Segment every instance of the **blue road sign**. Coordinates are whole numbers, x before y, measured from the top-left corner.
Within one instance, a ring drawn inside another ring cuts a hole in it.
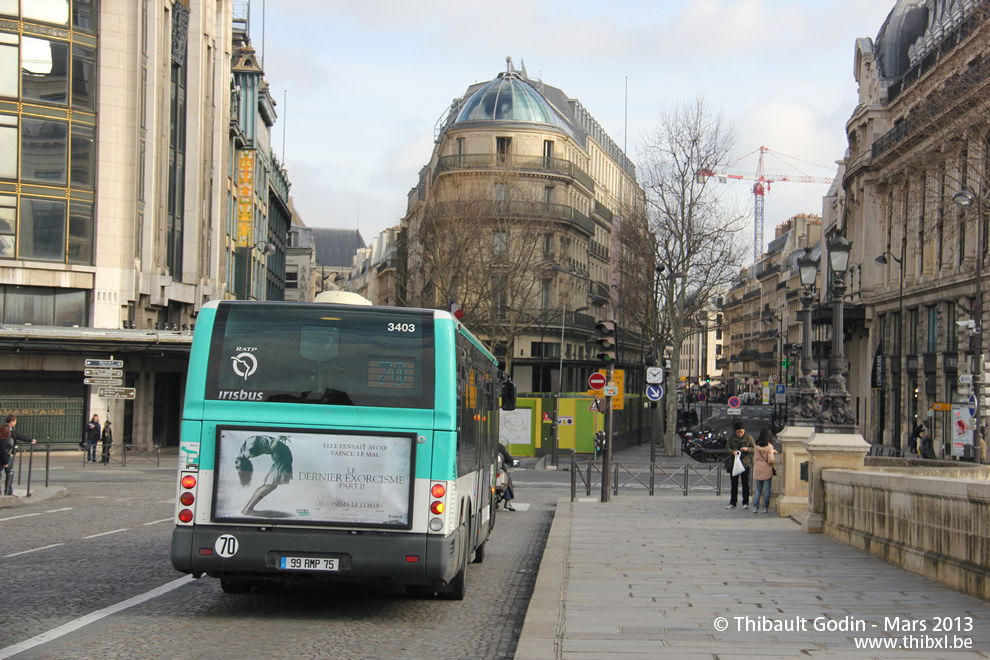
[[[786,390],[786,386],[784,385],[779,384],[775,386],[775,391],[777,395],[785,395]]]
[[[969,412],[971,417],[975,417],[977,410],[977,398],[975,394],[972,394],[969,398]]]
[[[648,398],[652,401],[657,401],[663,397],[664,390],[662,385],[648,385],[646,389],[646,394]]]

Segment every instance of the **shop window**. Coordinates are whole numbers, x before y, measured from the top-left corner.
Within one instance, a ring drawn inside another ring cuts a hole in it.
[[[62,201],[22,197],[19,233],[19,257],[23,259],[31,259],[57,261],[65,261],[65,229],[66,203]]]
[[[69,218],[68,263],[91,265],[93,261],[93,205],[89,203],[77,202],[70,202]]]
[[[69,44],[65,42],[34,37],[23,36],[21,43],[22,56],[21,73],[21,93],[24,100],[63,105],[68,103],[68,64]]]
[[[17,156],[17,132],[18,120],[16,116],[8,115],[0,115],[0,160],[0,178],[17,179],[17,165],[18,161]]]
[[[0,96],[4,97],[17,98],[19,93],[19,84],[20,72],[18,46],[19,40],[18,35],[0,32]],[[1,7],[4,0],[0,0]]]
[[[94,131],[92,127],[76,123],[71,125],[71,186],[90,189],[94,188],[95,172],[95,156]]]
[[[96,53],[94,49],[78,45],[72,45],[72,103],[74,109],[87,109],[92,111],[95,106],[95,88],[96,68],[95,61]]]
[[[67,124],[63,122],[23,117],[21,121],[21,181],[34,181],[65,184],[66,178],[68,143]]]
[[[22,3],[22,17],[27,20],[33,20],[58,25],[66,26],[69,22],[69,0],[31,0]]]

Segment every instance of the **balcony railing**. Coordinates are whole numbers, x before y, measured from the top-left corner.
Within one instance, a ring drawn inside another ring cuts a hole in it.
[[[459,170],[487,170],[550,173],[568,177],[585,187],[589,192],[594,193],[594,183],[592,178],[580,168],[570,161],[553,157],[511,155],[499,156],[492,154],[464,154],[460,155],[441,156],[433,173],[434,179],[443,172]]]
[[[561,221],[568,223],[590,236],[594,236],[594,224],[586,215],[567,205],[538,202],[481,200],[442,203],[437,205],[437,213],[444,217],[455,217],[459,215],[477,218],[487,216],[493,217],[532,218]]]

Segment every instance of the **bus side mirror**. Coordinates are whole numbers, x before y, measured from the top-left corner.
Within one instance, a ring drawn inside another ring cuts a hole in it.
[[[514,411],[516,407],[517,391],[515,383],[511,381],[503,381],[501,395],[501,409],[507,411]]]

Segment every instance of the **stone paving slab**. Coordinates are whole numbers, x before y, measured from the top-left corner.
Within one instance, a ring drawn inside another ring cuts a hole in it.
[[[740,510],[724,510],[726,496],[700,495],[615,497],[609,503],[560,499],[516,654],[517,660],[619,658],[789,658],[990,658],[990,606],[823,535],[805,534],[792,520]],[[936,618],[972,630],[936,631]],[[893,648],[857,649],[859,644],[898,644]],[[970,644],[968,649],[945,649],[945,645]],[[922,648],[903,648],[906,642]]]

